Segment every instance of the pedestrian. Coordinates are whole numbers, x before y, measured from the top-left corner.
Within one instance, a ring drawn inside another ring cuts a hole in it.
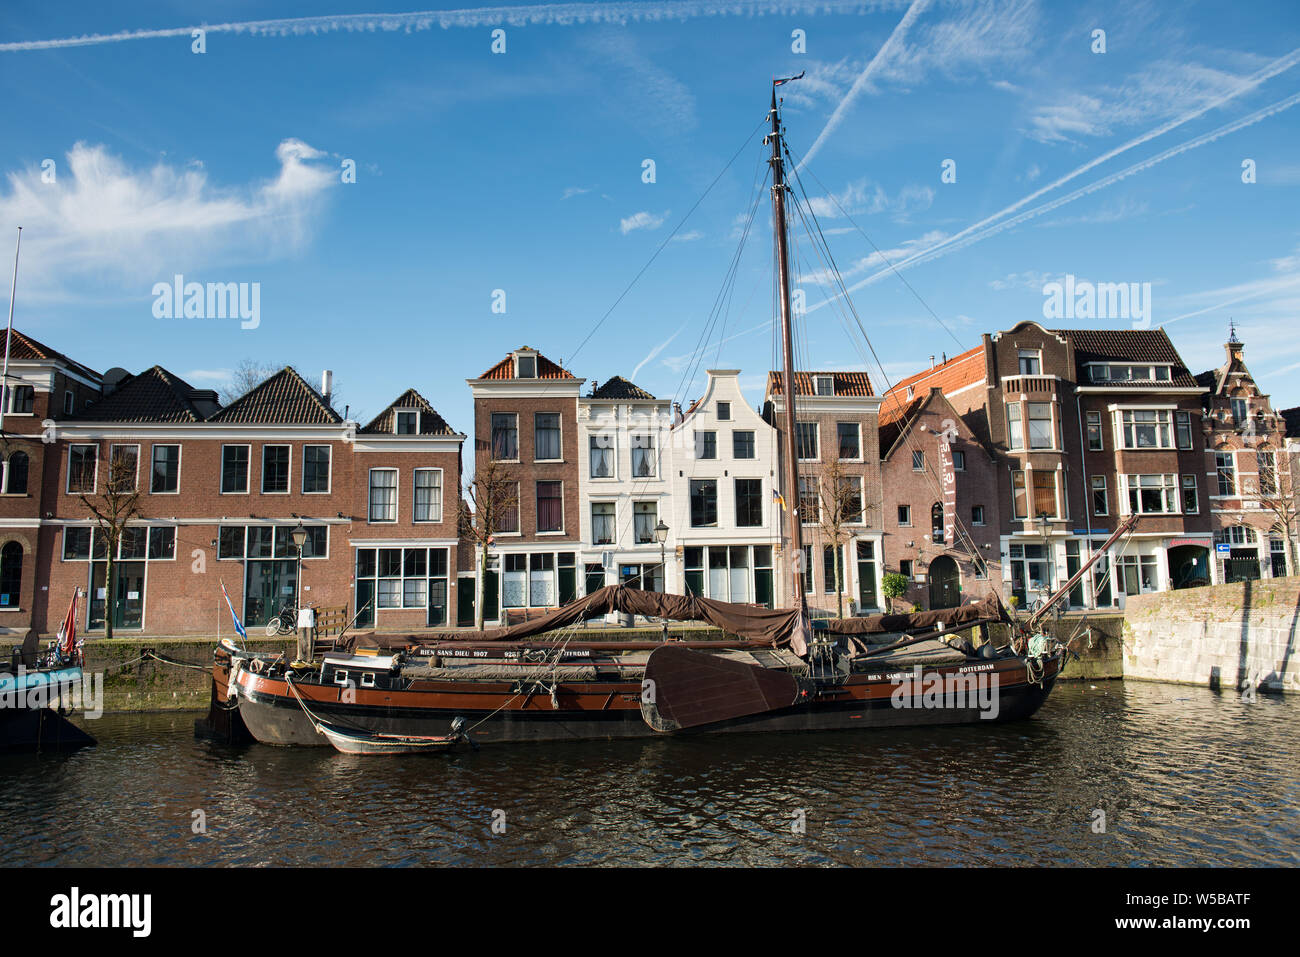
[[[311,662],[314,650],[312,638],[315,625],[315,615],[313,607],[304,607],[298,610],[298,659],[302,661]]]

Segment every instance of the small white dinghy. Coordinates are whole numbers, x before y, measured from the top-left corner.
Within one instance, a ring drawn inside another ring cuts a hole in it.
[[[421,736],[345,731],[318,721],[317,729],[340,753],[371,755],[381,754],[390,755],[420,754],[449,750],[461,741],[469,739],[453,721],[451,734],[443,736]],[[458,717],[457,721],[463,727],[464,719]]]

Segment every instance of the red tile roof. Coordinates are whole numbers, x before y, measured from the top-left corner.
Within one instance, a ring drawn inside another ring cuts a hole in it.
[[[982,381],[985,377],[985,357],[983,343],[931,368],[902,379],[885,393],[886,397],[897,394],[906,395],[907,387],[911,386],[914,394],[920,394],[936,386],[947,395],[959,389]],[[885,410],[882,405],[882,417]]]
[[[72,368],[95,379],[101,378],[99,373],[59,352],[41,343],[14,328],[9,346],[10,359],[19,360],[54,360],[63,362]],[[4,338],[0,335],[0,349]]]
[[[801,371],[795,370],[794,376],[797,395],[816,396],[813,377],[818,376],[831,376],[833,380],[833,391],[835,396],[865,397],[874,395],[868,374],[864,372],[830,371]],[[784,394],[784,373],[777,371],[769,371],[767,386],[767,394],[772,396]]]
[[[537,352],[537,379],[572,379],[577,378],[551,360]],[[514,355],[510,354],[482,374],[481,379],[504,380],[510,380],[515,378],[515,371]]]

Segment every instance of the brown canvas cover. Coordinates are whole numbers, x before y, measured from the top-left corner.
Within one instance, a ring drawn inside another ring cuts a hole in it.
[[[798,609],[770,609],[755,605],[724,602],[696,596],[664,594],[621,585],[608,585],[537,619],[510,626],[479,631],[465,630],[421,633],[417,635],[358,635],[348,646],[390,649],[447,642],[519,642],[615,612],[680,621],[701,621],[744,639],[762,642],[774,647],[790,645],[799,654],[805,629],[800,627]],[[1000,618],[995,597],[980,602],[947,609],[903,615],[875,615],[858,618],[819,620],[814,625],[835,634],[858,635],[936,629],[941,621],[949,629]]]

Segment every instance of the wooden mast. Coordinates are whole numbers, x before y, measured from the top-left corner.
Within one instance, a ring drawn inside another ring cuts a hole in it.
[[[798,448],[795,412],[795,392],[787,225],[785,211],[785,184],[779,113],[774,82],[770,110],[771,132],[766,138],[772,149],[771,161],[773,181],[771,190],[778,263],[783,362],[784,428],[786,452],[785,463],[786,513],[790,534],[789,566],[791,570],[792,605],[800,610],[801,620],[807,616],[805,575],[809,570],[804,568],[803,554],[802,519],[799,510],[800,498],[798,482]]]

